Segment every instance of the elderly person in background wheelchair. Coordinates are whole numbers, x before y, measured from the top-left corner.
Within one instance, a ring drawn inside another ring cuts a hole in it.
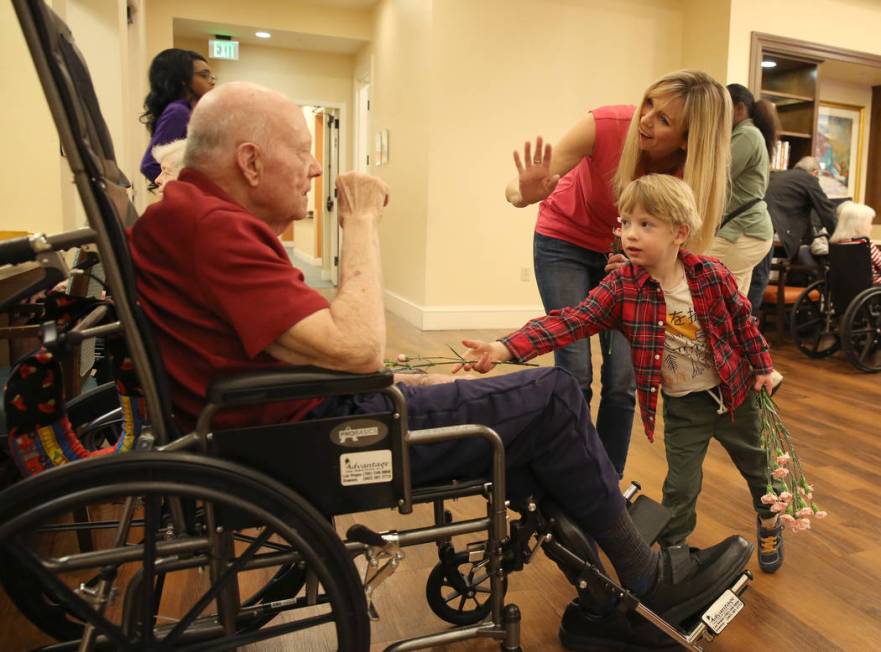
[[[377,178],[350,171],[337,180],[340,222],[346,232],[338,292],[330,302],[306,285],[301,272],[293,267],[278,237],[290,222],[306,217],[307,195],[321,169],[310,153],[311,139],[301,110],[284,96],[256,85],[230,82],[204,97],[192,114],[181,176],[131,229],[130,241],[140,300],[155,329],[170,379],[178,420],[189,429],[206,402],[206,388],[212,380],[245,371],[267,370],[288,365],[312,365],[349,372],[373,372],[382,367],[386,336],[381,275],[379,223],[390,193],[387,185]],[[598,437],[579,386],[568,372],[557,368],[541,368],[496,377],[452,382],[447,376],[423,376],[416,385],[399,379],[407,402],[409,428],[419,429],[474,422],[496,429],[505,444],[508,488],[512,501],[535,495],[551,498],[607,553],[623,585],[666,620],[677,625],[713,601],[743,569],[752,551],[749,542],[735,536],[705,550],[676,547],[658,553],[643,541],[629,516],[618,488],[618,477]],[[220,428],[375,412],[388,409],[386,396],[380,394],[305,400],[227,410],[219,414],[214,424]],[[450,479],[480,477],[488,471],[489,449],[482,441],[452,441],[411,450],[414,486]],[[650,645],[616,615],[602,616],[572,604],[564,617],[565,643],[577,650],[599,646]]]
[[[847,201],[842,203],[838,209],[838,222],[829,242],[844,243],[870,239],[873,221],[877,213],[869,206],[851,201]],[[870,242],[869,246],[872,266],[872,285],[881,285],[881,251],[876,244]]]
[[[179,139],[163,145],[157,145],[152,150],[153,158],[157,161],[160,166],[160,172],[154,182],[156,186],[155,192],[160,195],[163,193],[163,188],[169,181],[176,180],[183,166],[183,157],[186,144],[186,139]]]

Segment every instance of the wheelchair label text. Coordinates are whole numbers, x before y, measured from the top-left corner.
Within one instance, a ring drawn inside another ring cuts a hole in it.
[[[743,602],[730,590],[726,590],[710,607],[702,616],[702,620],[713,633],[717,635],[730,623],[743,607]]]
[[[331,441],[337,445],[352,448],[363,448],[380,441],[386,437],[388,430],[385,424],[379,421],[368,419],[355,419],[334,428],[330,434]]]
[[[392,464],[392,451],[384,448],[383,450],[369,451],[354,453],[346,453],[340,456],[340,480],[342,486],[360,485],[391,482],[393,477]]]

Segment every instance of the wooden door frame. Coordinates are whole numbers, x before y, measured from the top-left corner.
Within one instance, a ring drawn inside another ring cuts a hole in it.
[[[869,53],[760,32],[751,32],[749,87],[754,94],[760,93],[761,62],[766,52],[791,58],[820,63],[830,60],[881,68],[881,56]],[[865,182],[865,202],[876,210],[876,223],[881,223],[881,86],[874,86],[872,104],[868,108],[871,123],[867,151],[867,168]],[[820,88],[820,80],[818,80],[817,96],[819,104]]]

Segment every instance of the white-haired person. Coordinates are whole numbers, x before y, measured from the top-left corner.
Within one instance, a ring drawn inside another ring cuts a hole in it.
[[[864,204],[848,201],[841,204],[838,210],[838,220],[836,228],[829,242],[850,242],[865,238],[870,238],[873,220],[876,214],[872,208]],[[881,285],[881,251],[870,239],[873,285]]]
[[[154,181],[157,193],[162,194],[165,184],[173,180],[177,179],[180,172],[183,167],[183,159],[186,146],[186,139],[179,139],[163,145],[155,146],[152,151],[153,158],[160,164],[160,172]]]
[[[703,71],[683,70],[667,74],[649,85],[638,103],[594,108],[566,132],[553,149],[538,137],[533,155],[530,142],[524,145],[524,161],[517,152],[513,153],[518,175],[507,186],[506,197],[513,206],[523,207],[540,202],[534,238],[534,272],[544,307],[548,313],[577,303],[607,275],[607,265],[624,264],[624,257],[610,256],[618,216],[617,197],[633,179],[649,173],[669,174],[684,179],[692,189],[703,221],[701,229],[690,234],[689,249],[700,253],[712,242],[726,203],[733,106],[727,89]],[[635,380],[627,341],[618,331],[600,333],[602,355],[601,394],[597,423],[601,439],[620,476],[624,471],[635,407]],[[590,405],[592,373],[590,343],[585,339],[555,351],[555,364],[573,373]]]

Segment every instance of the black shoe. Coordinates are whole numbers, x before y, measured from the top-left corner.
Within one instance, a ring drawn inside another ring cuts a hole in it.
[[[753,550],[752,544],[738,536],[732,536],[715,546],[704,549],[688,548],[687,543],[670,547],[662,551],[659,562],[658,578],[654,587],[648,594],[640,597],[642,603],[674,626],[708,606],[735,582],[749,561]]]
[[[624,614],[617,612],[605,617],[594,616],[586,612],[576,599],[567,606],[560,626],[559,637],[563,646],[570,650],[588,651],[641,652],[663,652],[681,650],[680,646],[650,623],[634,613]]]

